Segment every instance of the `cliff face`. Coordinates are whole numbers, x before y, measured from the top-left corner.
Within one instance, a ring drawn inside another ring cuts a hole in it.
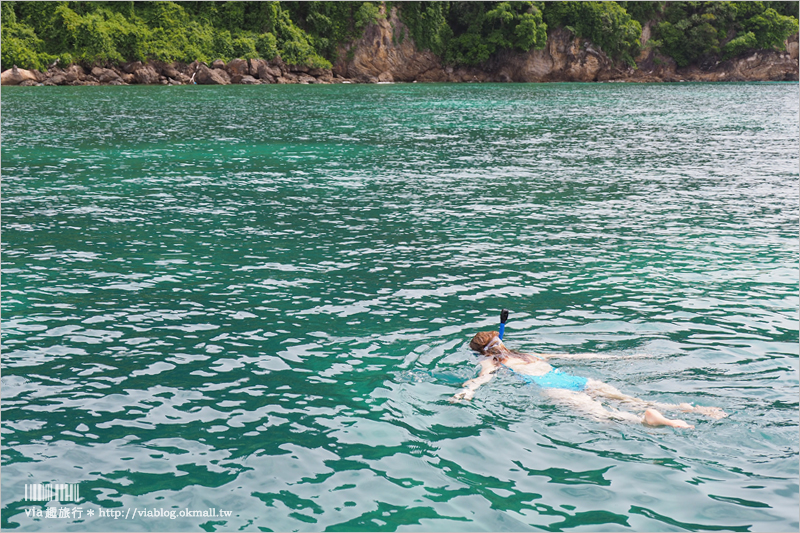
[[[664,60],[652,52],[644,53],[637,60],[638,69],[629,76],[630,81],[654,82],[665,81],[798,81],[798,35],[796,34],[787,39],[785,51],[769,50],[756,51],[744,56],[712,64],[692,65],[681,69],[677,67],[671,59]]]
[[[388,17],[367,28],[360,40],[339,50],[339,60],[333,66],[333,73],[341,77],[363,82],[390,82],[435,81],[428,79],[428,74],[442,71],[441,61],[429,51],[419,51],[410,36],[407,29],[397,16],[397,10],[393,8]]]
[[[589,46],[583,46],[565,30],[555,30],[549,34],[547,47],[543,50],[536,50],[526,53],[504,51],[482,68],[474,67],[447,67],[431,52],[418,50],[407,29],[398,17],[396,8],[393,8],[386,18],[369,27],[360,40],[339,50],[339,61],[332,67],[335,75],[363,82],[419,81],[424,82],[486,82],[595,81],[602,71],[612,69],[611,63],[605,55]]]
[[[620,74],[606,55],[592,46],[589,42],[574,38],[567,30],[557,29],[548,33],[548,40],[545,48],[524,53],[506,51],[498,55],[488,66],[497,81],[541,82],[546,81],[601,81]]]
[[[397,14],[396,7],[387,16],[367,29],[362,39],[339,51],[340,60],[332,68],[336,75],[362,82],[418,81],[423,82],[530,82],[581,81],[783,81],[798,80],[798,35],[791,36],[784,51],[758,51],[747,56],[713,64],[678,68],[671,59],[660,57],[651,50],[645,50],[637,59],[637,69],[615,64],[600,50],[584,39],[577,38],[563,28],[549,31],[547,44],[544,49],[525,52],[503,51],[480,68],[472,67],[447,68],[432,52],[418,50]],[[648,22],[643,28],[641,42],[646,43],[651,34],[651,26]]]

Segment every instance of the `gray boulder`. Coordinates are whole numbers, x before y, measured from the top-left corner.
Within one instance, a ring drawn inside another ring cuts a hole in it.
[[[248,61],[241,59],[233,59],[227,64],[226,69],[231,78],[240,77],[240,78],[251,74],[249,68]]]
[[[81,66],[74,64],[68,67],[63,73],[66,79],[66,83],[71,84],[79,81],[83,81],[86,77],[86,73]]]
[[[91,72],[92,76],[102,83],[108,83],[114,80],[119,79],[119,75],[113,70],[99,67],[94,67]]]
[[[135,80],[137,84],[146,85],[151,85],[159,83],[159,75],[153,67],[149,65],[145,65],[147,66],[143,66],[134,72]]]
[[[261,59],[250,59],[250,72],[253,77],[257,76],[259,79],[266,80],[273,84],[275,79],[282,76],[282,72],[280,67],[271,65],[266,61]]]
[[[24,69],[19,69],[15,64],[12,69],[8,69],[0,74],[0,84],[5,85],[19,85],[26,81],[31,81],[38,82],[37,77],[34,72]]]
[[[66,78],[64,74],[57,74],[45,80],[43,84],[47,86],[65,85],[67,83]]]
[[[143,66],[142,62],[138,61],[134,61],[136,62],[127,63],[121,66],[122,69],[125,73],[132,74]]]
[[[195,80],[196,84],[211,85],[227,85],[231,83],[230,78],[226,71],[219,69],[211,69],[205,65],[200,65],[196,73]]]

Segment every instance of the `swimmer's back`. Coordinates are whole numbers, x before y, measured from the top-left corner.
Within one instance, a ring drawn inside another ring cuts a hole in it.
[[[549,364],[543,361],[539,360],[533,362],[525,361],[513,358],[507,358],[502,364],[515,372],[525,381],[543,388],[547,388],[562,389],[576,391],[583,391],[586,387],[588,380],[582,377],[569,374],[553,367]]]
[[[575,376],[554,368],[545,375],[535,376],[520,374],[525,381],[535,384],[542,388],[548,388],[570,390],[578,392],[584,391],[588,383],[588,379],[579,376]]]

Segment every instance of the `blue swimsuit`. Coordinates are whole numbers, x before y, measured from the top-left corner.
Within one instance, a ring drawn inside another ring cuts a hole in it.
[[[534,376],[523,374],[516,372],[523,380],[529,383],[535,384],[543,388],[551,388],[571,390],[580,392],[584,390],[588,381],[587,378],[572,375],[554,368],[546,374],[539,376]]]

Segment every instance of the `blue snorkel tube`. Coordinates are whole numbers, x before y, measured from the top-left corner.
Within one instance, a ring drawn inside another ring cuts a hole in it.
[[[500,319],[499,334],[499,339],[502,340],[503,338],[505,326],[506,322],[508,318],[509,312],[506,308],[501,311]]]

